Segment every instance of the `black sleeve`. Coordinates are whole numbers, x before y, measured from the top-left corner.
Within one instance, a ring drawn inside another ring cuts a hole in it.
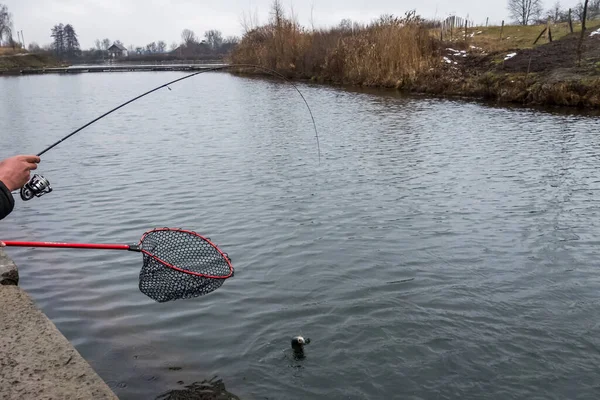
[[[1,180],[0,183],[0,221],[6,217],[13,211],[14,205],[14,199],[11,192],[5,185]]]

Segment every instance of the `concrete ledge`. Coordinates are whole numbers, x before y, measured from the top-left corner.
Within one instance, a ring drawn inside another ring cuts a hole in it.
[[[4,251],[0,247],[0,285],[18,285],[19,279],[18,269],[13,260],[8,257]]]
[[[6,400],[49,399],[118,399],[111,390],[54,325],[35,305],[31,298],[20,287],[13,285],[0,285],[0,399]],[[0,248],[0,259],[5,256]]]

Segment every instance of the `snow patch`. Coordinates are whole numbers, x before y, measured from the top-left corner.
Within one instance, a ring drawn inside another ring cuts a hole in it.
[[[591,37],[598,35],[600,35],[600,29],[599,29],[595,31],[590,34]]]
[[[449,64],[453,63],[452,62],[451,60],[446,57],[443,57],[443,61],[444,61]]]
[[[449,48],[445,50],[447,50],[452,53],[451,55],[456,57],[457,56],[461,56],[465,57],[467,56],[467,52],[466,50],[462,50],[460,51]]]
[[[508,60],[512,58],[518,54],[516,53],[511,53],[507,55],[506,56],[504,59],[504,60]]]

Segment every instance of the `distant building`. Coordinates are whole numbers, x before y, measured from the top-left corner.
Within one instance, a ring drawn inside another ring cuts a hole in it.
[[[123,46],[119,44],[115,43],[109,48],[108,49],[109,56],[112,58],[118,58],[127,57],[128,53],[127,49]]]

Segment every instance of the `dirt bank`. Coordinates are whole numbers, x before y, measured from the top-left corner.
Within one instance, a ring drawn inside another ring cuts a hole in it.
[[[475,46],[445,44],[439,54],[440,65],[420,74],[415,81],[400,88],[409,91],[436,95],[473,97],[496,100],[500,102],[517,103],[528,105],[547,105],[570,106],[585,108],[600,108],[600,35],[590,36],[591,32],[586,32],[583,47],[582,62],[578,65],[577,52],[579,33],[566,36],[560,40],[526,49],[511,49],[500,51],[488,52]]]
[[[0,74],[13,73],[18,73],[24,69],[60,67],[65,65],[54,58],[50,56],[35,54],[16,54],[12,55],[0,55]]]

